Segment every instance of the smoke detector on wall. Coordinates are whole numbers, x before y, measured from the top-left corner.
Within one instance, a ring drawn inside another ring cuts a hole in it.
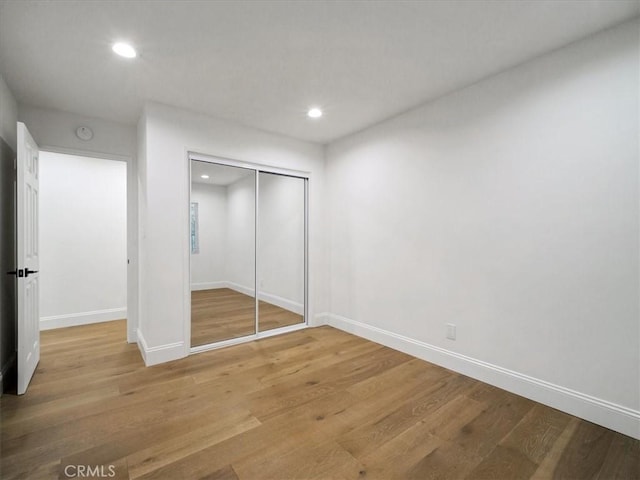
[[[85,141],[91,140],[93,137],[93,132],[90,128],[85,126],[80,126],[82,127],[77,128],[76,133],[77,137],[82,140]]]

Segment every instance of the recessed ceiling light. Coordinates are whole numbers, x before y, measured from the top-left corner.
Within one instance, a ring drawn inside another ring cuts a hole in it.
[[[312,108],[310,108],[307,113],[308,117],[313,118],[317,118],[321,117],[323,113],[322,110],[316,107]]]
[[[204,174],[200,176],[202,177],[200,178],[204,179],[208,179],[210,178],[209,175]]]
[[[112,49],[115,53],[123,57],[128,58],[136,58],[137,54],[134,48],[130,45],[126,43],[119,42],[112,45]]]

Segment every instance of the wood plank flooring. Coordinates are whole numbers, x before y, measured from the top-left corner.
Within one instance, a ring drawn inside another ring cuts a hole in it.
[[[191,296],[192,303],[191,346],[197,346],[254,334],[255,330],[255,298],[227,288],[207,290],[193,291]],[[259,301],[260,329],[264,331],[305,322],[303,316],[263,301]]]
[[[588,479],[636,479],[640,477],[640,442],[625,436],[371,342],[328,327],[309,329],[206,353],[145,369],[136,346],[126,344],[126,322],[121,321],[42,332],[42,359],[26,396],[5,395],[1,399],[0,479],[67,478],[78,471],[78,465],[91,467],[105,478],[155,479],[444,479]]]

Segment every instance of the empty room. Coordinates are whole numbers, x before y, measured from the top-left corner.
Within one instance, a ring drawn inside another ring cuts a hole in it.
[[[640,3],[636,0],[102,0],[0,0],[0,479],[451,479],[640,479]]]

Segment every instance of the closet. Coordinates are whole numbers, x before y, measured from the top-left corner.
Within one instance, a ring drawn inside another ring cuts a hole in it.
[[[196,154],[190,154],[189,248],[190,252],[191,304],[191,349],[192,353],[303,328],[307,325],[307,235],[308,174]]]

